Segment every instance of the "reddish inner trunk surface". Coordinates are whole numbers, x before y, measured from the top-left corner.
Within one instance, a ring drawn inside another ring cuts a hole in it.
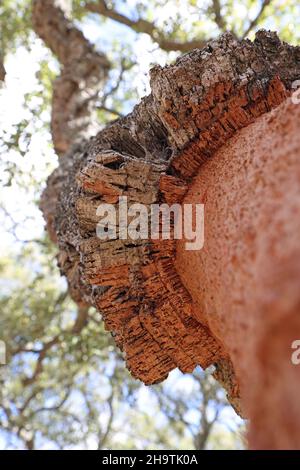
[[[240,383],[246,411],[251,420],[250,431],[250,447],[255,448],[300,448],[300,402],[299,398],[300,382],[300,366],[291,364],[291,343],[300,336],[300,107],[287,100],[284,104],[269,114],[260,118],[252,125],[240,131],[209,160],[201,168],[185,198],[184,203],[205,203],[205,242],[202,251],[186,251],[183,241],[178,242],[176,268],[193,299],[195,316],[201,321],[206,323],[231,357]]]

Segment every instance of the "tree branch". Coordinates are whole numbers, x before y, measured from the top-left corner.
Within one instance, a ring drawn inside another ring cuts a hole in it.
[[[48,412],[59,411],[66,402],[68,399],[71,393],[71,385],[69,385],[69,386],[65,392],[63,397],[56,405],[49,407],[41,407],[34,411],[29,415],[27,419],[29,420],[33,418],[36,414],[44,412]]]
[[[226,31],[227,27],[226,23],[221,13],[221,9],[220,0],[213,0],[212,6],[214,15],[214,18],[215,22],[221,31],[224,32]]]
[[[33,350],[30,352],[38,353],[38,357],[36,362],[34,371],[31,377],[25,377],[23,380],[23,385],[26,386],[30,385],[35,382],[37,378],[43,370],[43,362],[47,356],[48,351],[54,346],[61,342],[60,335],[56,335],[56,336],[46,343],[44,343],[43,347],[39,351]],[[89,306],[79,306],[76,319],[73,326],[70,331],[64,333],[70,333],[73,335],[79,335],[84,327],[87,323],[88,319]],[[29,352],[29,350],[20,350],[17,352]]]
[[[55,345],[59,343],[59,335],[57,335],[51,340],[47,343],[45,343],[39,354],[34,371],[31,377],[27,377],[23,379],[23,386],[28,386],[35,382],[35,381],[42,371],[43,369],[43,362],[47,355],[48,350],[49,350]]]
[[[120,86],[123,81],[124,73],[131,68],[134,64],[133,62],[128,65],[125,58],[122,58],[121,61],[120,67],[120,71],[117,79],[115,83],[109,90],[104,93],[98,106],[97,105],[97,109],[105,111],[118,117],[123,117],[123,114],[117,110],[110,107],[106,104],[109,97],[112,97],[118,90]]]
[[[103,434],[102,430],[99,431],[98,440],[98,450],[99,450],[103,449],[106,443],[108,437],[111,430],[114,418],[113,398],[114,394],[112,388],[112,391],[107,401],[107,403],[109,410],[109,417],[106,428],[105,432]]]
[[[80,333],[84,327],[87,323],[88,319],[89,306],[79,306],[78,309],[77,316],[72,329],[72,333],[76,335],[80,334]]]
[[[100,105],[97,109],[101,110],[118,117],[123,117],[124,115],[120,112],[115,109],[107,107],[108,106]]]
[[[251,21],[248,27],[244,33],[243,35],[243,39],[247,37],[248,35],[257,25],[267,6],[268,6],[271,4],[272,0],[263,0],[261,7],[258,13],[255,18]]]
[[[52,0],[33,0],[32,18],[34,30],[57,57],[62,66],[61,75],[54,81],[51,127],[53,141],[55,149],[58,154],[64,154],[71,146],[96,133],[97,129],[95,125],[97,121],[96,114],[96,104],[99,92],[103,87],[108,76],[109,62],[105,55],[94,50],[93,46],[83,35],[65,16],[61,8]]]
[[[5,79],[6,72],[4,67],[3,58],[1,54],[0,55],[0,81],[4,81]]]
[[[133,20],[111,8],[107,6],[106,2],[103,0],[99,0],[98,3],[91,3],[89,2],[85,4],[85,8],[92,13],[97,13],[107,18],[109,18],[119,23],[127,26],[139,33],[143,33],[148,35],[158,44],[160,48],[168,52],[173,51],[187,52],[196,48],[203,48],[207,41],[200,39],[195,39],[185,42],[180,42],[167,38],[163,32],[156,27],[154,23],[143,19]]]

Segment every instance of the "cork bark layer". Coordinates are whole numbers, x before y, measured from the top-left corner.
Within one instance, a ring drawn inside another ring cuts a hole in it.
[[[90,140],[74,146],[60,161],[60,165],[50,177],[41,203],[50,235],[59,246],[59,263],[62,273],[67,277],[71,295],[79,303],[95,306],[101,313],[106,326],[123,352],[127,366],[133,375],[148,385],[164,380],[172,369],[177,367],[184,372],[191,372],[198,364],[204,368],[215,364],[215,375],[226,388],[231,402],[240,411],[240,391],[228,351],[221,340],[214,335],[204,314],[195,315],[193,302],[188,289],[181,280],[180,271],[175,265],[176,243],[172,236],[170,240],[124,240],[117,237],[113,240],[102,241],[96,236],[97,208],[101,203],[112,203],[118,208],[119,196],[126,196],[129,204],[141,203],[149,207],[155,203],[181,204],[201,166],[237,132],[282,103],[289,96],[293,82],[300,77],[300,49],[281,42],[275,33],[259,31],[254,42],[246,40],[240,41],[227,33],[200,50],[196,50],[181,57],[172,65],[163,68],[156,66],[151,71],[151,94],[142,100],[129,115],[110,125]]]

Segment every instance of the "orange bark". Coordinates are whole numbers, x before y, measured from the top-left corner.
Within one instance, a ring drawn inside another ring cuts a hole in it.
[[[185,198],[184,203],[205,203],[205,244],[201,251],[185,251],[183,242],[178,242],[176,261],[177,271],[193,299],[193,311],[196,318],[206,324],[230,356],[240,385],[245,411],[250,420],[250,444],[252,448],[266,449],[300,448],[300,366],[291,364],[292,341],[300,338],[300,148],[300,107],[288,100],[274,111],[256,120],[254,124],[240,131],[209,160],[200,169]]]

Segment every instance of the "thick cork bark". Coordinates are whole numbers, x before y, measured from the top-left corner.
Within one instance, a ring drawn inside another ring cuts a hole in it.
[[[114,336],[133,375],[148,385],[163,380],[173,368],[178,367],[184,372],[191,372],[196,365],[216,367],[215,375],[228,391],[228,398],[241,414],[240,387],[243,383],[238,365],[239,350],[234,355],[232,345],[240,342],[242,324],[229,336],[223,326],[223,317],[217,308],[224,298],[218,297],[217,306],[206,309],[207,295],[214,291],[214,278],[223,287],[223,266],[222,249],[216,254],[211,250],[183,253],[181,245],[176,246],[176,240],[121,240],[117,235],[115,240],[101,241],[96,235],[97,216],[95,211],[100,203],[108,202],[118,206],[119,196],[127,196],[130,205],[136,202],[149,206],[154,203],[181,203],[187,198],[198,200],[197,185],[203,170],[229,142],[238,137],[241,130],[286,101],[294,81],[300,77],[300,49],[281,43],[276,34],[260,31],[253,42],[236,40],[232,35],[226,34],[203,49],[182,56],[174,65],[163,68],[155,67],[151,72],[152,94],[144,99],[129,116],[119,120],[102,131],[88,143],[79,146],[61,159],[60,166],[50,177],[41,204],[46,218],[49,232],[59,247],[59,264],[69,283],[71,295],[77,302],[95,306],[102,314],[106,327]],[[226,204],[233,198],[230,184],[212,193],[210,214],[213,214],[213,203]],[[256,283],[262,282],[254,277],[251,289],[243,286],[245,294],[252,299]],[[226,243],[235,243],[237,235],[233,226],[230,240],[218,239],[221,248]],[[248,248],[244,261],[248,267],[252,262],[252,255]],[[230,274],[224,273],[233,281],[232,290],[240,288],[234,285],[234,263]],[[209,285],[205,285],[207,265],[212,270]],[[234,311],[227,302],[226,311],[231,319]],[[245,397],[243,409],[253,414]],[[202,192],[198,199],[206,204],[206,194]],[[274,185],[281,185],[274,173]],[[248,196],[254,206],[253,195],[249,191]],[[252,238],[250,230],[247,240],[250,246]],[[239,196],[237,191],[233,194],[238,204]],[[196,279],[203,281],[200,290]],[[226,290],[231,289],[226,278]]]

